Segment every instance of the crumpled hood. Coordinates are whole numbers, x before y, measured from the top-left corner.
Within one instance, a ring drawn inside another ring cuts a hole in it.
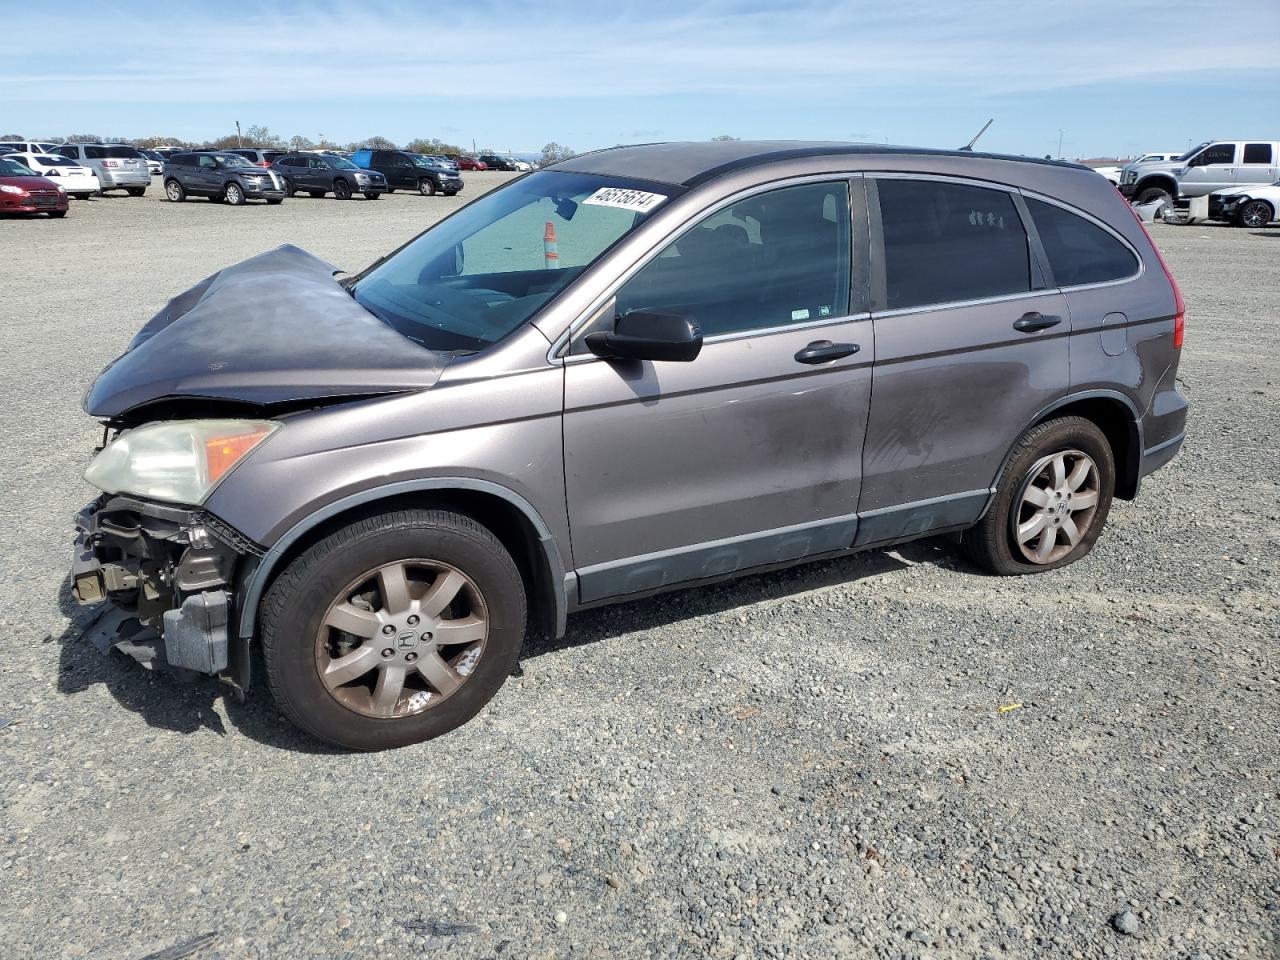
[[[111,418],[153,401],[171,398],[206,398],[270,404],[426,389],[437,381],[450,356],[425,349],[402,336],[360,306],[334,278],[335,267],[296,247],[288,244],[217,272],[173,299],[139,331],[124,353],[103,371],[84,397],[83,407],[92,417]]]

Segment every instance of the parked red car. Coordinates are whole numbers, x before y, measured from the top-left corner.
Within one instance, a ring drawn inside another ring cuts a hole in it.
[[[487,169],[487,165],[483,162],[471,157],[461,156],[457,156],[451,158],[457,165],[460,170],[465,170],[482,171]]]
[[[60,218],[65,216],[69,206],[68,195],[61,186],[39,175],[18,161],[0,157],[0,213],[48,213],[50,217]]]

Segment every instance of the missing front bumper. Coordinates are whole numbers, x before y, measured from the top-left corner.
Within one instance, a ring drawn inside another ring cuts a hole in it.
[[[80,604],[102,604],[84,634],[100,651],[120,650],[151,670],[160,667],[224,677],[243,689],[248,685],[247,655],[229,632],[234,604],[234,571],[250,546],[230,529],[223,536],[219,523],[204,512],[155,504],[126,497],[103,497],[78,515],[71,575],[73,592]]]

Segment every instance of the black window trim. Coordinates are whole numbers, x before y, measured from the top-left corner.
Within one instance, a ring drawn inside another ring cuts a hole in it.
[[[1117,240],[1127,249],[1136,262],[1137,268],[1133,274],[1112,280],[1091,283],[1060,286],[1054,285],[1053,289],[1065,292],[1101,288],[1130,283],[1141,278],[1145,274],[1146,266],[1145,259],[1134,245],[1108,224],[1084,210],[1053,197],[1020,188],[1019,193],[1023,196],[1058,207],[1097,226]],[[1043,262],[1043,268],[1049,281],[1053,281],[1052,268],[1042,247],[1037,251]],[[1027,211],[1026,215],[1034,230],[1034,220]],[[1038,232],[1035,239],[1039,243]]]
[[[872,319],[870,308],[854,312],[854,306],[868,307],[869,233],[868,200],[866,191],[855,187],[869,184],[861,171],[799,175],[756,184],[738,191],[696,211],[684,219],[676,229],[663,235],[652,248],[630,265],[626,271],[600,293],[565,329],[554,341],[547,354],[548,362],[555,364],[584,363],[604,360],[591,353],[575,354],[570,352],[572,344],[616,297],[618,291],[637,273],[688,232],[716,213],[754,195],[790,187],[821,183],[845,182],[849,195],[851,260],[849,280],[850,302],[844,315],[714,335],[704,338],[703,345],[772,335],[810,328],[818,328]],[[567,293],[586,278],[585,274],[561,294]],[[855,303],[855,297],[860,297],[861,303]]]

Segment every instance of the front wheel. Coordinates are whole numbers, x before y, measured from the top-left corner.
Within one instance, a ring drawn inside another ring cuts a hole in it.
[[[165,185],[165,192],[168,199],[173,202],[183,202],[186,198],[186,191],[179,181],[171,179]]]
[[[1243,205],[1236,214],[1237,225],[1250,228],[1257,228],[1264,227],[1275,218],[1275,213],[1266,201],[1254,200]]]
[[[1007,461],[993,502],[979,524],[965,532],[962,542],[967,556],[978,565],[999,576],[1046,572],[1079,560],[1090,552],[1106,521],[1114,493],[1115,477],[1114,457],[1108,439],[1094,423],[1081,417],[1061,417],[1035,426],[1022,437]]]
[[[1136,196],[1134,203],[1139,205],[1159,200],[1168,203],[1173,203],[1174,197],[1170,191],[1162,187],[1148,187],[1141,190]]]
[[[147,189],[144,187],[130,187],[126,189],[127,194],[132,197],[143,197]]]
[[[352,195],[352,190],[350,184],[344,179],[339,178],[334,181],[333,186],[333,191],[335,199],[340,200],[349,200]]]
[[[279,707],[297,726],[315,737],[351,749],[380,751],[441,736],[468,721],[494,696],[517,662],[525,630],[526,614],[523,580],[512,558],[492,532],[468,516],[441,510],[407,510],[367,517],[329,535],[292,561],[270,587],[261,609],[261,641],[269,686]]]
[[[436,192],[436,188],[434,182],[429,178],[425,178],[419,179],[418,187],[420,194],[424,196],[433,196]]]
[[[236,182],[231,182],[226,185],[224,189],[224,199],[227,204],[234,206],[240,206],[246,204],[245,196],[242,188]]]

